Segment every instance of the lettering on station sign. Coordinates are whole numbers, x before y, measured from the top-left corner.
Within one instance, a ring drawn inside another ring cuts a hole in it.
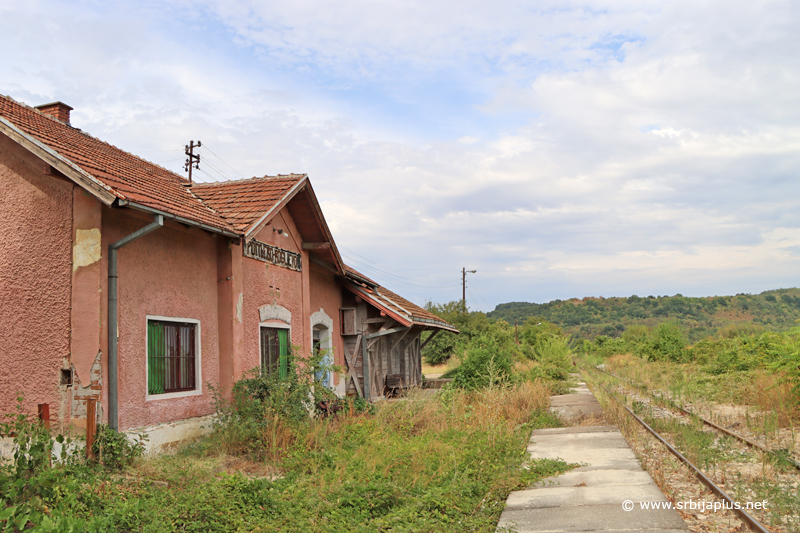
[[[293,270],[298,271],[302,271],[301,254],[284,249],[253,239],[251,239],[244,248],[244,255],[248,257]]]

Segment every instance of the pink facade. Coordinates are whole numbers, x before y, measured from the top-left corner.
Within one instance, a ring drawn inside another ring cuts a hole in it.
[[[344,346],[339,319],[339,311],[342,306],[342,291],[333,274],[314,263],[310,263],[308,271],[311,297],[310,308],[312,314],[323,312],[331,319],[331,327],[326,330],[322,324],[315,327],[322,330],[321,335],[323,342],[327,332],[330,345],[322,347],[332,349],[332,363],[341,368],[345,368]],[[334,374],[332,386],[337,387],[340,383],[340,374]]]
[[[207,383],[217,384],[219,380],[219,365],[217,285],[217,237],[196,228],[188,228],[167,220],[164,227],[122,248],[119,253],[119,375],[126,378],[119,380],[119,424],[121,429],[141,427],[209,414],[213,409]],[[200,379],[195,393],[180,397],[161,398],[157,396],[147,399],[146,351],[147,318],[162,317],[174,320],[183,319],[198,321],[200,337]],[[106,208],[104,212],[103,235],[104,250],[111,243],[150,223],[153,218],[142,213],[123,212]]]
[[[245,291],[243,302],[243,323],[245,334],[245,343],[243,357],[245,364],[245,371],[260,365],[259,329],[261,323],[259,309],[265,306],[275,305],[285,308],[291,313],[290,334],[291,344],[302,347],[304,352],[309,347],[301,318],[304,314],[304,286],[303,279],[305,272],[299,272],[246,257],[241,257]],[[254,237],[258,240],[297,253],[301,253],[299,233],[288,213],[282,211],[273,221],[273,225],[267,225]],[[281,229],[286,235],[277,233],[274,229]]]
[[[68,415],[69,402],[65,398],[66,387],[60,386],[60,372],[70,357],[70,295],[72,256],[71,236],[73,184],[47,175],[41,161],[0,135],[0,259],[0,403],[7,412],[13,411],[19,394],[24,394],[24,404],[26,412],[35,412],[38,403],[50,403],[53,417],[59,414]]]
[[[69,127],[69,106],[56,102],[40,112],[0,95],[0,281],[0,397],[5,413],[13,410],[18,392],[25,395],[25,412],[35,413],[37,404],[50,404],[51,417],[62,427],[86,427],[86,400],[97,399],[100,422],[115,422],[123,431],[213,414],[213,386],[227,395],[235,382],[262,364],[263,338],[288,336],[300,363],[317,346],[328,351],[334,364],[347,371],[346,381],[336,374],[327,383],[341,395],[362,388],[365,354],[374,398],[383,394],[384,384],[417,373],[418,367],[404,361],[419,359],[419,333],[427,328],[454,328],[344,266],[307,176],[294,174],[214,184],[196,184]],[[109,331],[109,247],[159,219],[151,232],[117,249],[117,331]],[[115,359],[109,337],[117,335],[118,395],[109,392],[109,363]],[[358,302],[359,311],[342,310],[344,300]],[[109,408],[117,398],[118,417],[109,421]],[[341,313],[350,312],[346,328]],[[377,353],[382,345],[392,353]]]

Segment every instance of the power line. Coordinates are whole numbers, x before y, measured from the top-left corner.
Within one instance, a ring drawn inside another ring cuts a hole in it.
[[[232,170],[239,176],[243,179],[247,179],[241,174],[233,167],[226,162],[216,154],[209,148],[208,149],[208,145],[205,145],[205,148],[213,155]]]
[[[478,302],[477,298],[476,298],[469,287],[467,287],[467,291],[470,295],[471,296],[473,301],[477,304]],[[485,304],[485,301],[484,302]],[[488,304],[487,305],[488,307]]]
[[[156,162],[157,165],[162,165],[162,164],[171,162],[183,160],[183,157],[178,157],[180,158],[167,160],[164,161]]]
[[[446,285],[442,285],[442,283],[447,283],[447,281],[429,281],[415,280],[410,278],[406,278],[387,272],[381,270],[366,264],[353,258],[348,258],[348,262],[352,262],[358,264],[359,268],[363,268],[366,270],[371,270],[396,279],[392,279],[393,282],[424,289],[431,288],[454,288],[459,286],[458,284]],[[430,287],[425,285],[418,285],[418,283],[431,285]],[[342,254],[346,256],[347,258],[347,254]]]
[[[132,153],[159,153],[172,152],[176,152],[183,151],[183,148],[177,148],[179,149],[163,150],[143,150],[145,151],[138,150],[134,150],[130,152]]]
[[[476,288],[475,292],[477,293],[480,299],[487,307],[487,308],[492,307],[488,303],[482,296],[480,292]]]
[[[347,251],[348,253],[360,258],[369,263],[377,266],[370,268],[395,277],[411,281],[422,283],[447,283],[450,281],[444,279],[432,281],[428,281],[420,280],[397,274],[391,273],[376,267],[380,266],[385,269],[403,274],[403,272],[393,269],[390,267],[380,264],[360,255],[344,246],[337,244],[337,247]],[[363,262],[354,259],[354,261],[363,264]]]
[[[199,168],[195,170],[197,170],[208,177],[210,180],[210,182],[215,183],[220,181],[214,176],[213,176],[207,172],[203,169],[199,169]]]
[[[232,180],[232,178],[226,174],[221,170],[214,165],[207,159],[205,159],[204,164],[208,165],[209,166],[220,175],[226,179],[227,180]]]

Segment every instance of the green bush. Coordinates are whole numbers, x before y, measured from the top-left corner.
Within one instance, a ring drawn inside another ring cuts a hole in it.
[[[683,362],[687,360],[687,342],[685,334],[680,325],[676,322],[669,321],[661,323],[653,332],[649,340],[638,345],[637,350],[637,354],[649,360],[653,360],[679,362]]]
[[[212,437],[217,444],[230,453],[239,453],[263,455],[265,448],[278,446],[277,437],[286,438],[286,434],[292,432],[291,426],[308,420],[315,415],[329,412],[341,403],[331,389],[319,382],[318,376],[337,371],[337,367],[325,363],[325,352],[319,352],[300,362],[290,356],[286,376],[282,377],[278,372],[265,372],[260,368],[250,369],[244,378],[235,383],[229,399],[223,396],[219,390],[213,388],[216,413],[215,430]],[[294,347],[292,352],[297,353],[298,348]]]
[[[454,370],[450,375],[454,380],[452,384],[456,387],[469,390],[476,390],[508,381],[512,373],[512,358],[510,352],[500,347],[494,337],[486,335],[476,340],[467,350],[461,365]]]
[[[134,436],[131,440],[126,434],[117,431],[104,424],[98,425],[95,440],[93,444],[93,451],[97,460],[101,462],[104,466],[114,469],[119,469],[130,464],[137,458],[143,456],[145,449],[145,443],[147,436],[142,434]]]

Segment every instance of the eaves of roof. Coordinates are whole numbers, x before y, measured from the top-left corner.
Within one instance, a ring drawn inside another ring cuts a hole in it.
[[[343,280],[343,285],[349,290],[403,325],[407,327],[414,325],[442,329],[455,333],[460,333],[457,328],[431,313],[406,300],[385,288],[379,286],[371,287],[353,281],[352,270],[348,266],[348,279]]]
[[[344,276],[345,267],[307,175],[303,174],[291,174],[287,175],[267,176],[236,181],[194,185],[192,189],[195,194],[224,218],[243,235],[246,241],[252,239],[284,209],[288,209],[305,243],[327,243],[326,247],[309,251],[332,264],[335,272]]]
[[[105,205],[136,208],[159,213],[191,225],[229,236],[241,236],[222,217],[193,194],[186,179],[170,171],[93,137],[80,130],[6,96],[0,95],[0,132],[51,166],[69,179],[95,196]]]
[[[111,205],[119,196],[108,186],[54,150],[18,128],[5,118],[0,117],[0,133],[4,133],[9,138],[47,163],[70,179],[84,188],[106,205]]]

